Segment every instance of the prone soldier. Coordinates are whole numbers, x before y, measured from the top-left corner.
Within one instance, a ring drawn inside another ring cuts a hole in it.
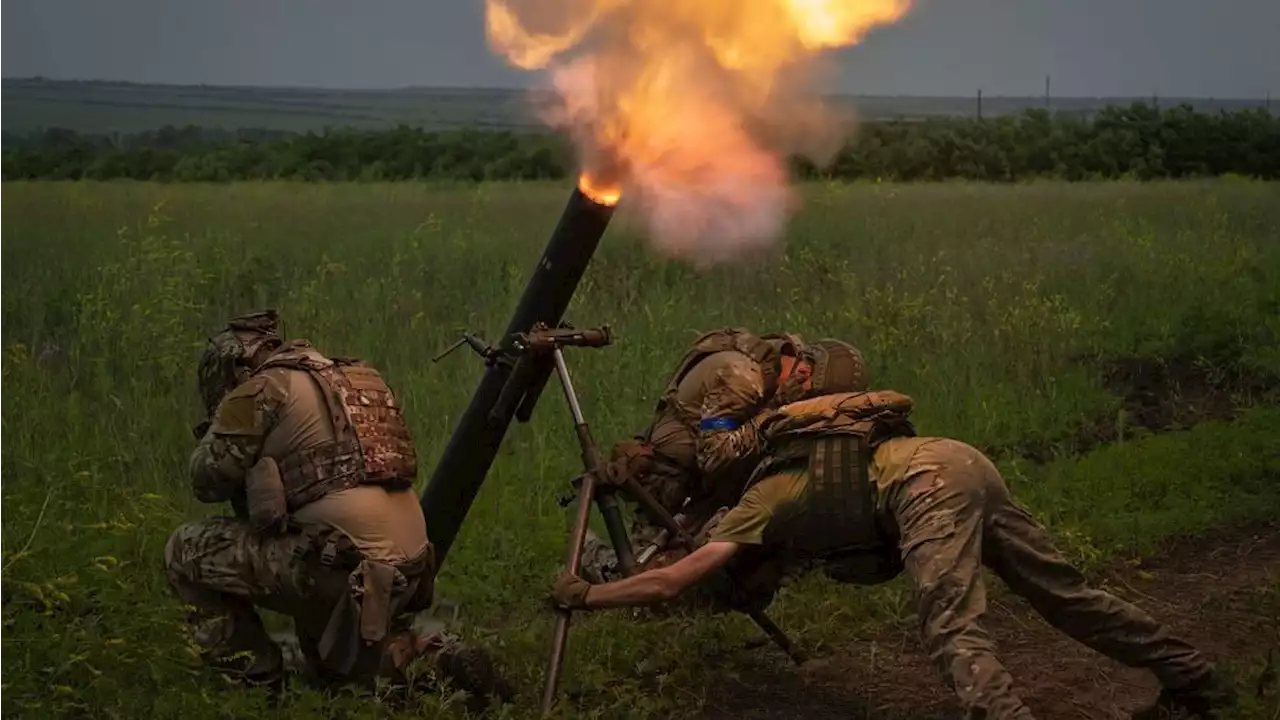
[[[237,317],[208,343],[199,363],[198,384],[207,419],[196,431],[199,441],[189,460],[192,489],[201,503],[231,502],[237,515],[191,521],[174,530],[163,552],[168,582],[189,608],[188,620],[204,660],[223,673],[249,682],[278,685],[286,674],[281,650],[267,634],[255,605],[291,616],[310,678],[321,683],[352,682],[370,686],[380,677],[403,683],[410,660],[432,655],[437,671],[481,700],[510,693],[486,655],[444,632],[418,637],[409,626],[415,614],[433,604],[435,564],[421,508],[412,486],[417,470],[416,453],[397,400],[377,370],[358,360],[326,357],[304,340],[282,341],[274,310]]]
[[[977,449],[953,439],[917,436],[909,418],[913,400],[892,390],[868,392],[865,372],[838,378],[814,371],[808,399],[759,413],[736,427],[719,428],[717,443],[758,464],[736,501],[708,533],[698,549],[667,566],[599,585],[562,572],[551,595],[561,608],[590,609],[648,604],[670,600],[734,563],[762,569],[746,585],[775,583],[781,568],[821,567],[834,580],[859,585],[879,584],[905,572],[915,593],[921,635],[929,656],[970,717],[1027,720],[1033,716],[1017,694],[1012,677],[996,656],[994,644],[980,624],[986,605],[982,568],[987,566],[1053,626],[1087,646],[1122,663],[1151,670],[1162,684],[1160,696],[1134,718],[1176,717],[1179,711],[1206,718],[1235,702],[1236,692],[1204,655],[1138,607],[1094,586],[1058,552],[1045,529],[1013,499],[997,467]]]

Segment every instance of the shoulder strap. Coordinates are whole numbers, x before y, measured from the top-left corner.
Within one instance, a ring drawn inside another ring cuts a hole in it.
[[[330,358],[323,355],[304,340],[296,340],[283,346],[253,372],[257,374],[271,368],[284,368],[305,371],[317,385],[327,409],[337,441],[352,441],[355,437],[351,420],[341,397],[340,388],[349,384],[341,368],[363,364],[353,358]]]
[[[267,369],[280,367],[298,370],[314,370],[332,365],[334,362],[317,351],[306,340],[294,340],[283,345],[273,353],[260,365],[254,369],[253,374],[258,374]]]

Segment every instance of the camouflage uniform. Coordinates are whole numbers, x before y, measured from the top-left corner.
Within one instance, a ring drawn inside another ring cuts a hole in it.
[[[759,430],[754,423],[762,411],[797,401],[810,392],[804,385],[810,381],[828,384],[863,384],[866,374],[861,354],[849,344],[827,338],[807,345],[797,335],[764,335],[762,339],[777,350],[773,354],[758,353],[762,361],[753,360],[744,349],[716,352],[699,361],[669,388],[647,437],[657,456],[668,460],[665,474],[662,465],[641,482],[671,512],[676,512],[687,497],[704,509],[696,513],[701,522],[721,507],[735,503],[759,458]],[[790,355],[812,366],[812,378],[796,374],[779,383],[782,355]]]
[[[733,477],[744,481],[751,468],[738,459],[742,456],[722,431],[740,426],[762,410],[790,398],[796,389],[785,383],[779,386],[783,355],[798,355],[804,348],[798,336],[777,334],[758,337],[743,329],[725,329],[705,334],[694,345],[671,378],[644,438],[658,460],[655,469],[641,482],[668,511],[677,513],[689,497],[699,502],[716,494],[718,488],[734,485]]]
[[[845,394],[796,404],[758,421],[759,478],[711,534],[711,539],[747,545],[746,553],[852,562],[827,569],[840,580],[862,584],[880,583],[905,570],[915,592],[921,635],[931,659],[971,717],[1031,719],[980,620],[987,607],[982,568],[989,567],[1015,592],[1026,599],[1050,624],[1089,647],[1127,665],[1151,669],[1166,688],[1197,688],[1216,683],[1214,668],[1203,655],[1136,606],[1091,585],[1057,550],[1045,530],[1013,500],[997,468],[978,450],[952,439],[917,437],[905,418],[911,399],[891,392]],[[841,402],[841,397],[866,404],[862,415],[844,423],[820,412]]]
[[[189,462],[193,493],[203,503],[233,502],[238,515],[187,522],[171,535],[164,551],[167,578],[179,597],[189,605],[189,622],[205,660],[226,673],[253,681],[277,681],[284,671],[280,648],[267,635],[255,605],[290,616],[309,672],[321,681],[348,680],[369,685],[379,676],[400,680],[410,659],[432,651],[441,665],[478,664],[465,656],[472,652],[444,634],[419,639],[409,631],[413,613],[431,606],[435,563],[420,504],[411,487],[417,467],[412,444],[393,396],[377,372],[357,361],[327,359],[303,341],[281,344],[270,325],[269,342],[261,342],[262,328],[233,328],[214,339],[201,367],[201,389],[212,415]],[[495,682],[488,677],[471,678],[471,689],[487,693]],[[232,357],[236,369],[217,368]]]
[[[753,466],[739,460],[744,454],[733,444],[733,436],[723,431],[740,426],[761,410],[796,392],[789,386],[778,387],[782,353],[796,354],[801,348],[800,338],[790,335],[757,336],[741,328],[725,328],[702,335],[681,362],[669,382],[650,426],[640,439],[652,452],[656,461],[640,482],[662,506],[675,515],[684,509],[694,530],[741,488]],[[589,532],[583,556],[582,575],[599,581],[612,576],[617,557],[608,542]],[[660,532],[655,520],[640,508],[631,532],[637,554]],[[720,497],[726,487],[734,489],[732,495]]]

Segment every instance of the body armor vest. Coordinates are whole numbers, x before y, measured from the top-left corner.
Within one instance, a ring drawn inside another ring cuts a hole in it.
[[[901,571],[893,544],[876,518],[872,486],[868,476],[868,466],[876,446],[893,437],[916,435],[908,418],[913,400],[893,391],[828,394],[782,407],[762,428],[767,441],[766,457],[748,484],[748,488],[773,473],[787,469],[807,469],[809,489],[801,506],[775,517],[765,530],[765,544],[801,557],[825,560],[837,569],[827,573],[839,581],[871,585],[891,578]]]
[[[277,460],[289,511],[293,511],[329,493],[359,485],[377,485],[393,489],[410,488],[417,474],[416,453],[401,411],[392,392],[377,370],[354,358],[326,358],[303,341],[294,341],[254,370],[256,374],[268,369],[282,367],[306,372],[320,388],[334,429],[335,439],[317,448],[293,452]]]

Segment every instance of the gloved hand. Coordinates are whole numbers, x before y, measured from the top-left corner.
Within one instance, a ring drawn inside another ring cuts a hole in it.
[[[616,486],[624,485],[631,478],[639,478],[652,470],[653,460],[653,452],[651,447],[634,439],[627,439],[618,442],[613,447],[610,460],[601,467],[596,479],[602,484]]]
[[[779,421],[789,416],[777,409],[765,409],[753,416],[749,422],[756,428],[756,432],[763,437],[768,437],[768,433],[771,427]]]
[[[589,610],[586,600],[591,584],[577,575],[565,571],[560,573],[554,581],[551,596],[556,608],[566,610]]]

